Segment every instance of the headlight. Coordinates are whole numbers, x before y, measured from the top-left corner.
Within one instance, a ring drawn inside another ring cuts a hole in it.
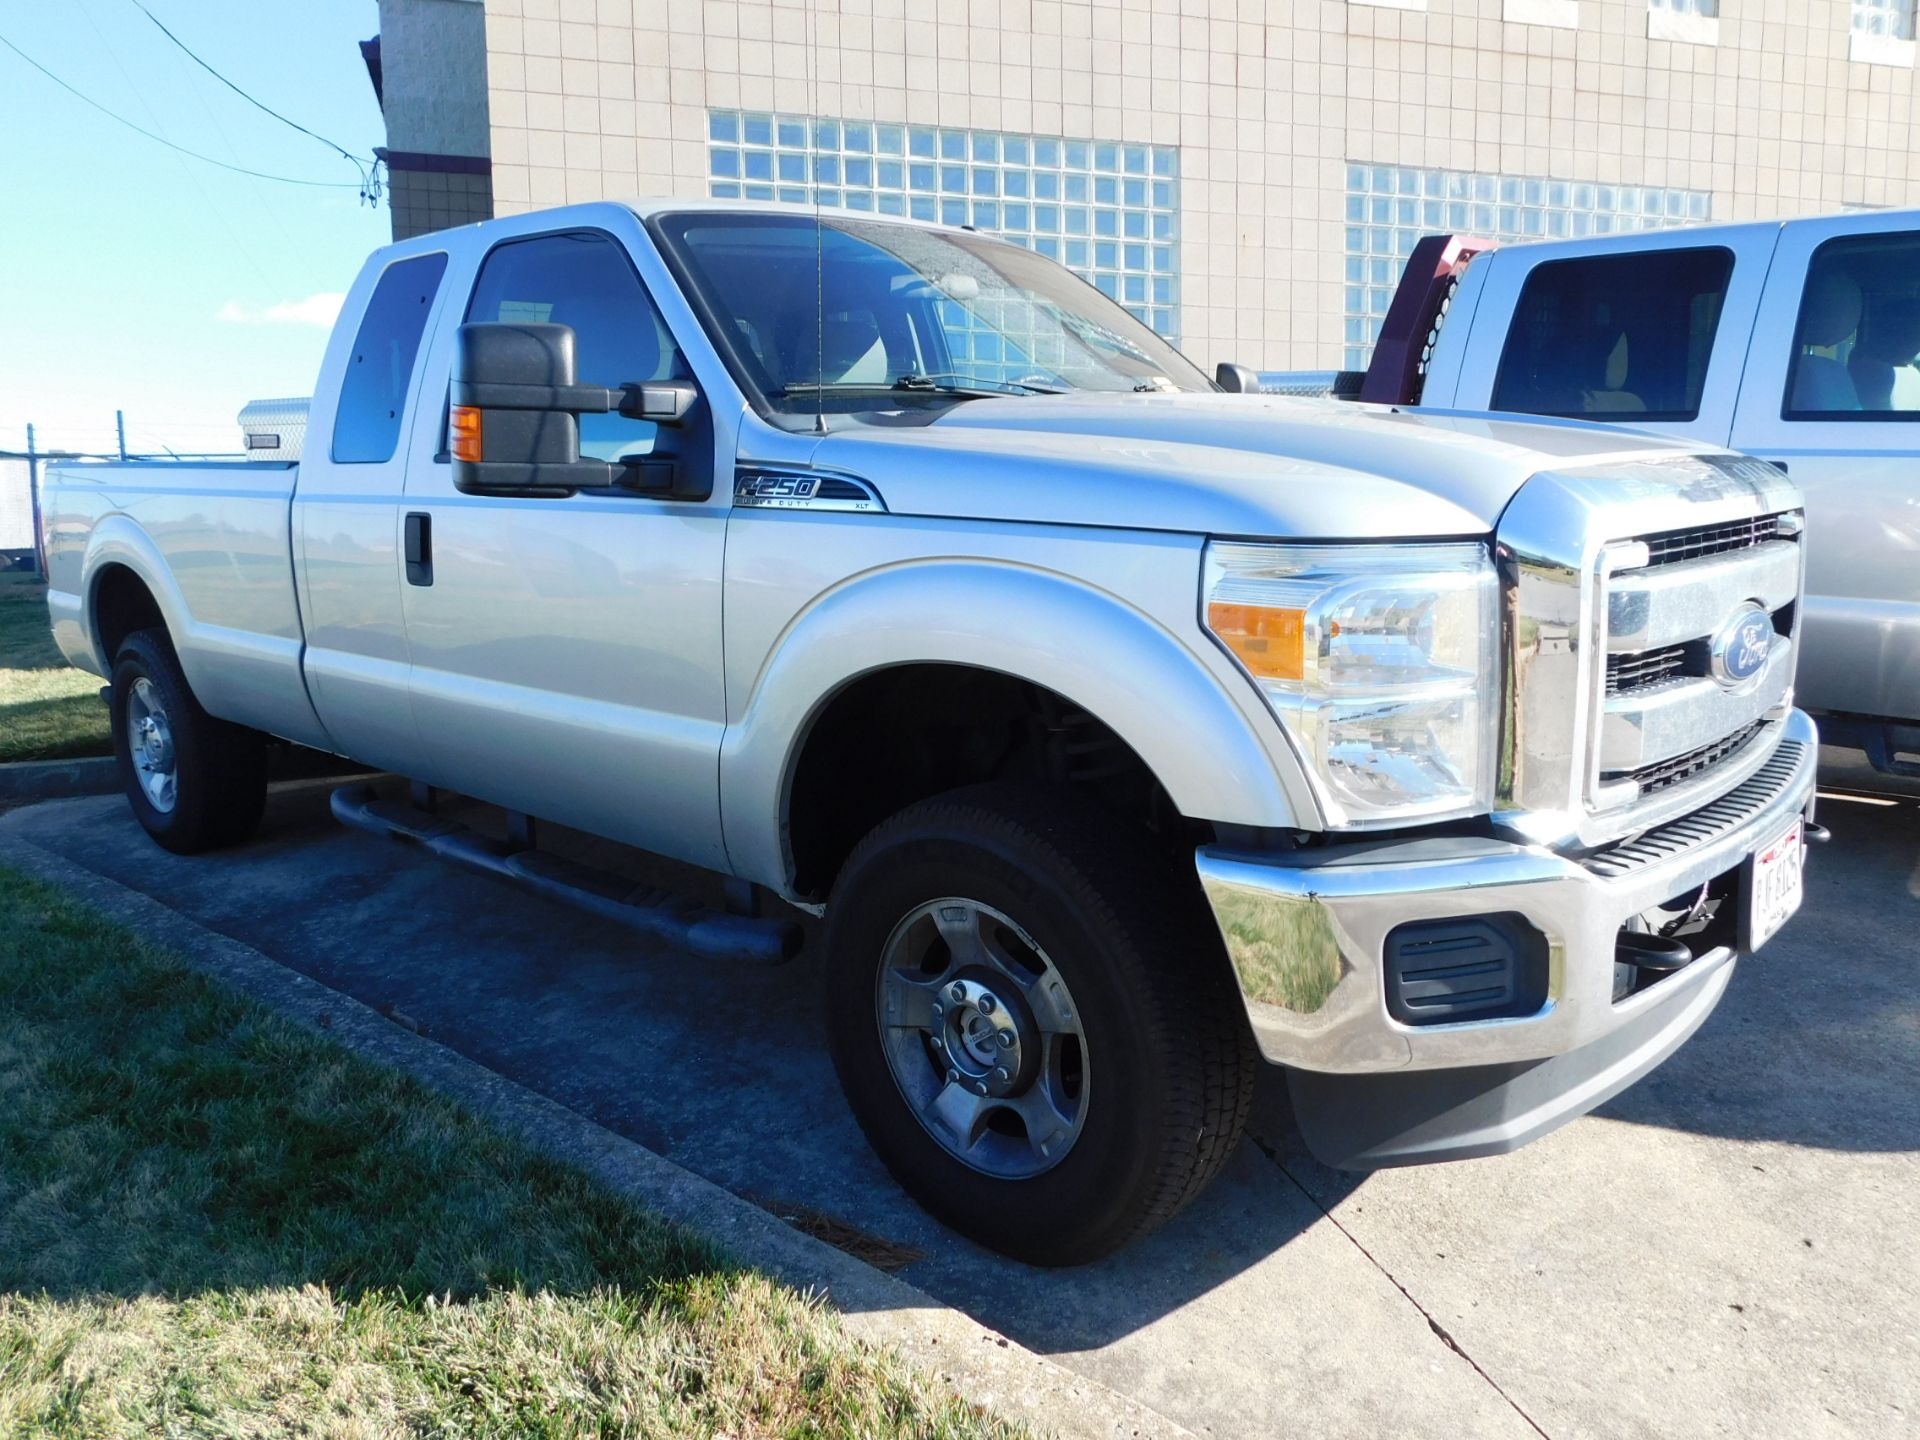
[[[1205,625],[1257,683],[1305,758],[1331,826],[1361,828],[1482,813],[1490,809],[1498,613],[1496,576],[1484,545],[1459,543],[1344,546],[1285,546],[1215,541],[1206,549],[1204,595]]]

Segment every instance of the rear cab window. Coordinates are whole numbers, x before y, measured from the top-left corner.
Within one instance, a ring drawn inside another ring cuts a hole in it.
[[[364,313],[342,379],[330,447],[334,463],[384,463],[394,457],[405,414],[408,390],[419,346],[447,261],[446,253],[438,252],[396,261],[381,274]]]
[[[1920,421],[1920,231],[1840,237],[1819,245],[1810,259],[1794,336],[1782,413],[1788,421]]]
[[[1597,418],[1628,425],[1646,421],[1690,421],[1698,417],[1709,362],[1734,265],[1733,251],[1722,247],[1699,247],[1589,256],[1538,264],[1525,280],[1498,367],[1490,405],[1496,410],[1563,417]]]

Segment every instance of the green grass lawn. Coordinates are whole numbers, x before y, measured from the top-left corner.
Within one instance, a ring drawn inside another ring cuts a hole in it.
[[[108,712],[98,698],[101,680],[69,667],[50,637],[44,586],[25,575],[0,575],[0,762],[106,754],[110,750]]]
[[[641,1213],[576,1172],[538,1157],[452,1104],[229,992],[48,888],[0,868],[0,1436],[202,1436],[979,1436],[1011,1433],[888,1355],[850,1341],[829,1313],[764,1278],[732,1267],[688,1234]]]

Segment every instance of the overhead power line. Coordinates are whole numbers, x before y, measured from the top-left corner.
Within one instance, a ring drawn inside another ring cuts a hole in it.
[[[328,147],[360,169],[364,183],[366,176],[366,166],[360,158],[337,143],[280,113],[242,88],[211,65],[176,35],[140,0],[132,0],[133,4],[178,48],[209,74],[261,111]]]
[[[366,182],[323,181],[289,177],[239,166],[190,149],[136,123],[85,94],[29,55],[4,35],[0,35],[0,43],[46,77],[91,107],[122,125],[177,152],[230,171],[268,180],[320,188],[356,188],[366,194]]]

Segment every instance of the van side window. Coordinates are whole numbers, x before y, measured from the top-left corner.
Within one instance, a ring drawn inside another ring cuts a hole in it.
[[[577,382],[614,388],[628,383],[689,378],[680,352],[623,248],[609,235],[591,230],[544,235],[500,243],[488,254],[478,274],[466,317],[467,322],[561,323],[574,329]],[[652,453],[659,426],[613,413],[579,417],[580,455],[609,460]]]
[[[1920,420],[1920,231],[1836,238],[1819,245],[1811,258],[1800,308],[1782,414],[1788,420]]]
[[[330,448],[334,463],[380,463],[390,460],[397,449],[415,357],[448,259],[443,252],[403,259],[389,266],[378,279],[357,333],[342,381]]]
[[[1734,262],[1733,252],[1720,246],[1603,255],[1540,263],[1524,284],[1497,372],[1492,399],[1494,410],[1569,417],[1607,417],[1619,423],[1692,420],[1698,416],[1705,377]]]

